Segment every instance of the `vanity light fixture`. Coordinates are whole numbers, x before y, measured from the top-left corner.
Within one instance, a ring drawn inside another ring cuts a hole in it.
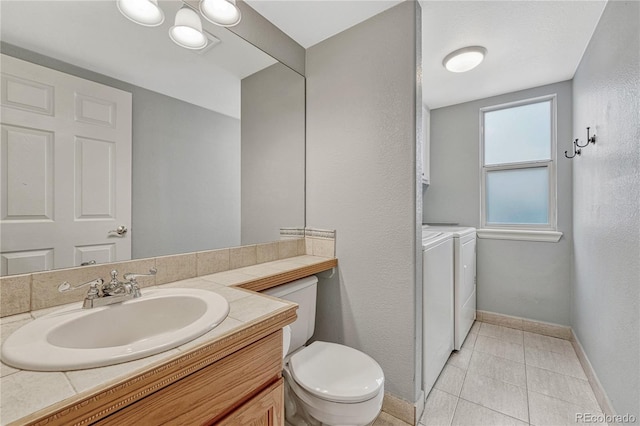
[[[241,19],[241,13],[236,4],[236,0],[201,0],[200,5],[200,10],[205,19],[214,24],[225,27],[229,27],[237,25]]]
[[[175,19],[175,25],[169,29],[169,37],[178,45],[185,48],[196,50],[205,48],[207,45],[207,38],[203,32],[201,20],[197,13],[185,5],[177,13]]]
[[[205,52],[204,48],[208,46],[212,47],[221,41],[203,30],[201,19],[197,12],[189,7],[185,2],[176,14],[174,24],[169,31],[169,35],[172,41],[183,48]],[[164,21],[164,13],[158,5],[158,0],[117,0],[116,4],[120,12],[128,19],[138,24],[149,27],[161,25]],[[236,5],[236,0],[200,0],[200,11],[207,20],[217,25],[227,27],[233,26],[239,23],[242,15]]]
[[[444,58],[443,62],[443,66],[449,71],[457,73],[467,72],[478,66],[483,60],[487,52],[487,49],[481,46],[469,46],[453,51]]]
[[[117,6],[119,11],[128,19],[138,24],[145,26],[152,27],[161,25],[164,21],[164,14],[162,10],[158,5],[158,0],[117,0]]]

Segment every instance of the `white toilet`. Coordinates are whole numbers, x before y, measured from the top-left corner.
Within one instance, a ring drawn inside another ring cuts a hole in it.
[[[384,374],[378,363],[369,356],[355,349],[339,344],[317,341],[305,347],[306,341],[313,335],[315,324],[317,278],[312,276],[262,292],[262,293],[298,303],[298,319],[284,330],[284,365],[283,374],[287,385],[285,391],[286,423],[296,426],[322,425],[362,426],[372,423],[380,413],[384,394]]]

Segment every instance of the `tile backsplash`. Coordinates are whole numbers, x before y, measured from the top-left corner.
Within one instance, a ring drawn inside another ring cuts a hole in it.
[[[335,240],[336,230],[326,230],[311,228],[305,228],[305,243],[306,245],[305,252],[312,255],[324,257],[335,257]]]
[[[6,316],[29,311],[31,307],[31,294],[32,274],[27,274],[23,275],[17,275],[0,278],[0,316]]]
[[[141,287],[165,284],[171,282],[225,271],[306,254],[324,257],[335,257],[335,232],[310,228],[282,228],[281,233],[281,240],[267,243],[143,259],[41,272],[29,274],[0,277],[0,317],[8,316],[83,300],[87,291],[83,289],[61,293],[57,290],[59,285],[67,280],[72,286],[93,280],[99,277],[106,281],[110,280],[110,272],[115,269],[119,274],[119,280],[126,272],[146,273],[152,268],[158,268],[157,276],[138,278]]]
[[[295,239],[300,243],[305,243],[304,252],[308,255],[313,255],[323,257],[335,257],[335,237],[337,231],[306,227],[308,228],[281,228],[280,232],[281,240]]]
[[[115,269],[119,274],[118,279],[123,280],[122,275],[127,272],[146,273],[156,265],[155,259],[142,259],[108,264],[103,264],[41,272],[31,274],[31,307],[25,311],[6,313],[4,299],[0,303],[1,316],[47,308],[83,300],[88,288],[73,290],[62,293],[58,292],[58,286],[66,281],[73,286],[101,278],[108,282],[111,278],[110,272]],[[155,285],[155,277],[144,277],[139,279],[139,284],[143,287]],[[4,287],[4,281],[0,285]]]

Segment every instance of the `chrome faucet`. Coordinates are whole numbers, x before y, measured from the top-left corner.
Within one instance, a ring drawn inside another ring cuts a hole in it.
[[[157,268],[151,268],[148,274],[142,274],[124,273],[125,282],[118,281],[118,273],[115,269],[111,271],[111,279],[109,283],[104,284],[104,280],[100,278],[81,284],[74,286],[65,281],[58,288],[58,292],[64,292],[80,288],[89,285],[89,289],[83,303],[83,308],[86,309],[118,303],[127,300],[140,297],[141,293],[139,285],[137,281],[137,277],[152,276],[157,273]]]

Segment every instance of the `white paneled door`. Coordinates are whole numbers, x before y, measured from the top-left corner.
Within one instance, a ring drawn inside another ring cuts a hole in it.
[[[93,261],[100,263],[131,259],[131,241],[128,229],[131,219],[131,94],[126,92],[10,57],[1,54],[1,87],[0,222],[1,275],[5,275],[76,266]]]

